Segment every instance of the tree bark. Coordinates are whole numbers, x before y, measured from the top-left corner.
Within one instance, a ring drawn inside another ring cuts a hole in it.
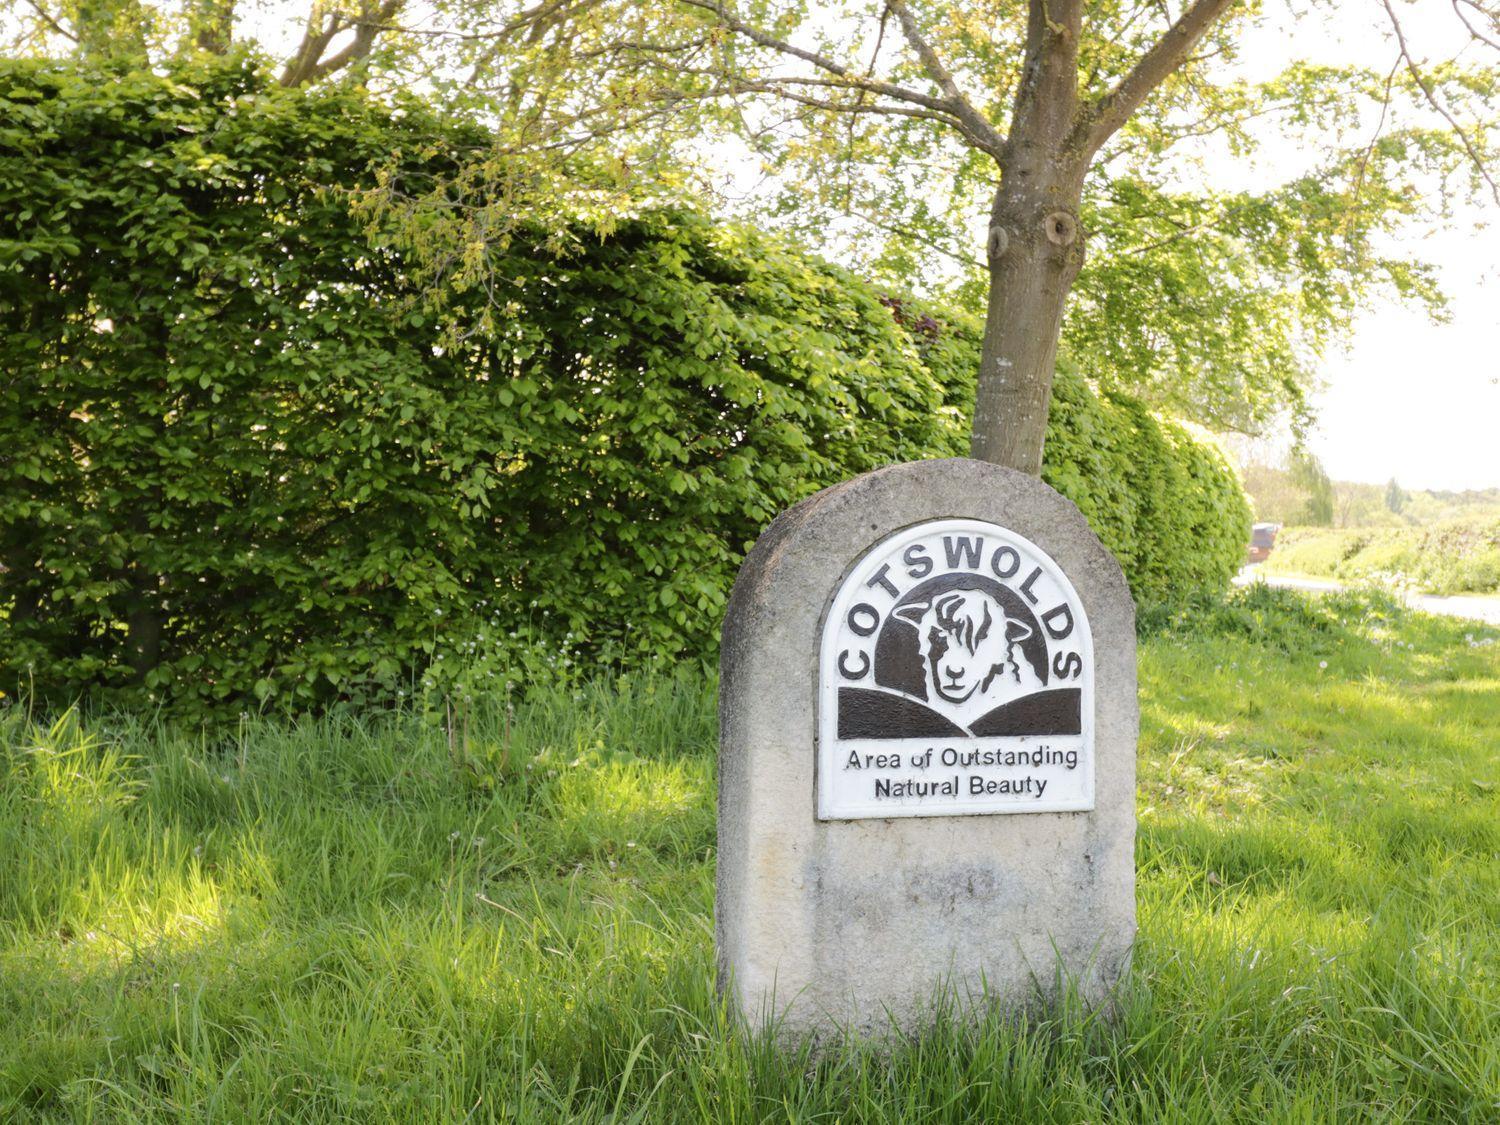
[[[303,39],[296,52],[286,65],[280,78],[280,85],[293,88],[315,83],[367,57],[372,50],[378,37],[401,11],[404,0],[362,0],[358,14],[351,16],[337,9],[325,9],[320,3],[314,3]],[[353,38],[340,50],[325,58],[323,53],[339,33],[353,28]]]
[[[197,0],[192,15],[190,26],[192,43],[198,50],[217,55],[227,54],[232,42],[235,7],[235,0]]]
[[[1058,344],[1066,299],[1083,259],[1083,241],[1077,221],[1078,199],[1053,192],[1007,192],[1003,186],[996,198],[989,238],[989,297],[981,352],[971,444],[971,455],[1034,475],[1040,474]]]
[[[1083,260],[1084,244],[1078,216],[1087,161],[1073,137],[1077,116],[1077,55],[1082,0],[1032,0],[1025,57],[1006,147],[1000,159],[1001,183],[993,202],[987,247],[990,286],[971,440],[971,455],[1034,475],[1040,474],[1056,357],[1065,301]]]
[[[160,664],[163,627],[161,614],[157,604],[158,592],[151,584],[152,575],[138,574],[132,577],[126,618],[127,634],[126,641],[127,661],[131,674],[130,682],[135,685],[143,685],[148,675]]]
[[[143,57],[147,54],[146,30],[149,20],[140,0],[80,0],[74,21],[78,54],[85,59],[96,60]]]

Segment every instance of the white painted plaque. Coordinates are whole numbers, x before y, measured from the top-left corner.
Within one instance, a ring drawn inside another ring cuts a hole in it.
[[[819,653],[817,809],[822,820],[1090,810],[1094,807],[1093,717],[1094,663],[1089,623],[1077,593],[1057,564],[1033,542],[996,524],[970,519],[945,519],[918,524],[894,534],[870,549],[843,578],[824,619]]]

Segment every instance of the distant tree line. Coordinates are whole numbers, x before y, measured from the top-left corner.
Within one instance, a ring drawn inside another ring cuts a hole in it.
[[[1394,477],[1385,484],[1331,480],[1316,456],[1304,449],[1293,449],[1276,465],[1250,455],[1240,472],[1257,520],[1295,526],[1342,528],[1423,527],[1455,521],[1480,521],[1500,517],[1500,488],[1465,490],[1406,489]]]

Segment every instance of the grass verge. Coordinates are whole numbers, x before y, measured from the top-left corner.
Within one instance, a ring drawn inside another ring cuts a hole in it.
[[[1441,595],[1462,594],[1490,594],[1500,590],[1500,521],[1476,519],[1423,528],[1370,528],[1358,529],[1286,528],[1279,534],[1276,547],[1260,569],[1266,573],[1333,578],[1348,582],[1375,582],[1394,587]]]
[[[974,1029],[943,1023],[887,1058],[856,1043],[821,1059],[780,1056],[725,1026],[712,983],[714,687],[700,677],[637,679],[538,696],[511,715],[480,711],[453,740],[420,714],[333,717],[293,726],[253,721],[213,734],[168,729],[129,715],[36,724],[14,708],[0,717],[0,1120],[541,1120],[822,1121],[1495,1120],[1500,1114],[1500,652],[1495,631],[1403,612],[1373,596],[1311,601],[1260,586],[1222,603],[1151,615],[1141,653],[1143,722],[1139,801],[1140,936],[1134,976],[1113,1024],[1076,1011],[1022,1021],[998,1014]]]

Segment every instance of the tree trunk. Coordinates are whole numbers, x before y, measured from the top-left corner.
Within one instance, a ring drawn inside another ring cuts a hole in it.
[[[1083,258],[1083,243],[1077,221],[1078,192],[1053,185],[1039,190],[1011,183],[1002,186],[995,199],[988,246],[990,288],[978,378],[971,445],[972,456],[1039,476],[1064,305]]]
[[[10,626],[14,629],[33,620],[42,605],[42,592],[38,583],[33,578],[35,571],[21,544],[12,550],[0,553],[5,570],[6,584],[14,589],[7,619]]]
[[[235,0],[196,0],[190,23],[191,40],[194,47],[202,51],[217,55],[227,54],[232,42],[235,7]]]
[[[162,619],[155,603],[156,591],[150,589],[144,580],[131,583],[130,601],[126,617],[127,633],[126,644],[128,665],[131,673],[130,682],[135,685],[143,684],[148,676],[160,663],[162,632]]]
[[[1076,120],[1078,39],[1082,20],[1082,0],[1031,0],[1026,51],[1005,149],[999,160],[1001,181],[993,202],[987,244],[990,291],[977,385],[971,455],[1034,475],[1040,474],[1055,362],[1065,300],[1084,258],[1078,215],[1087,160],[1072,137]]]
[[[74,20],[77,33],[77,53],[85,59],[98,61],[128,58],[143,58],[147,52],[147,28],[149,20],[140,0],[80,0]]]

